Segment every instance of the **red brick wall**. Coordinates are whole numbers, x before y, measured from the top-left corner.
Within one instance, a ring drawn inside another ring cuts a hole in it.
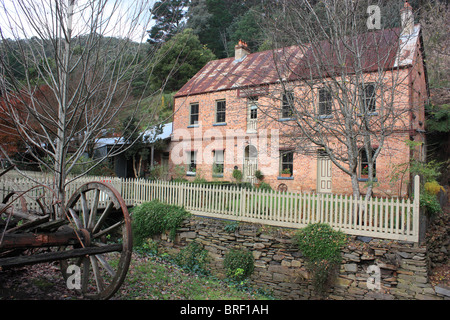
[[[260,150],[262,130],[266,130],[269,138],[273,138],[276,133],[273,129],[283,129],[279,144],[273,143],[268,147],[273,148],[271,157],[272,162],[266,165],[259,163],[258,168],[265,174],[264,182],[270,183],[273,188],[277,188],[280,183],[285,183],[290,191],[317,191],[317,160],[316,155],[294,154],[294,171],[292,180],[279,180],[279,147],[283,145],[285,133],[292,134],[295,130],[278,121],[278,116],[273,113],[273,105],[280,106],[281,101],[268,95],[259,97],[260,107],[265,105],[270,107],[264,113],[264,107],[258,110],[258,134],[247,134],[247,98],[239,96],[239,90],[231,90],[184,97],[177,97],[174,104],[175,112],[173,125],[174,135],[171,145],[170,164],[172,174],[176,165],[183,165],[186,169],[186,165],[179,161],[187,159],[186,151],[197,150],[197,169],[196,178],[203,178],[207,180],[216,180],[233,181],[232,174],[235,165],[242,171],[243,167],[243,151],[246,145],[253,144],[258,148],[259,155],[264,153]],[[409,69],[401,69],[401,76],[414,82],[412,88],[406,86],[400,87],[396,95],[395,103],[400,106],[413,105],[416,117],[411,123],[412,115],[409,111],[403,115],[399,122],[399,132],[386,139],[383,149],[377,160],[377,175],[378,183],[374,191],[377,195],[405,195],[408,181],[408,176],[390,183],[393,165],[410,162],[410,151],[404,140],[410,139],[411,129],[420,128],[424,126],[424,117],[423,104],[426,97],[424,72],[422,65],[418,64],[411,73]],[[349,176],[333,165],[332,170],[332,192],[351,194],[352,190]],[[213,149],[225,149],[224,177],[212,177],[212,160]],[[226,99],[226,125],[220,126],[215,126],[216,100]],[[189,126],[190,103],[199,103],[199,117],[200,125],[196,127]],[[235,135],[235,139],[224,141],[225,136],[231,133]],[[416,139],[423,139],[421,134],[415,134]],[[363,193],[365,182],[360,182]],[[273,85],[269,91],[277,91]],[[390,76],[386,74],[387,82]],[[187,143],[183,148],[181,143]],[[186,178],[192,180],[194,176]],[[417,70],[422,70],[420,75]],[[413,155],[419,156],[420,152]],[[418,125],[421,120],[422,126]]]

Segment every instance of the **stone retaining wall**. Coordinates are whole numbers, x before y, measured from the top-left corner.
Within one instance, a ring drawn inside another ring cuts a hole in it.
[[[223,259],[226,252],[234,247],[252,252],[255,259],[255,270],[251,277],[251,284],[272,292],[277,299],[318,299],[310,280],[310,275],[306,269],[304,257],[292,241],[295,230],[243,223],[237,223],[208,218],[192,217],[180,228],[174,242],[169,242],[165,236],[164,245],[179,249],[196,240],[208,251],[212,259],[211,265],[213,272],[220,276],[224,276]],[[426,248],[406,242],[375,239],[360,237],[352,237],[342,251],[343,260],[336,279],[326,299],[342,300],[359,299],[449,299],[449,291],[444,288],[435,291],[428,280],[428,262]],[[380,273],[371,273],[367,271],[372,269]]]

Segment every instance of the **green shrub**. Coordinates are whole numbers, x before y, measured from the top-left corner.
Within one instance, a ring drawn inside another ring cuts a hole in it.
[[[133,250],[137,252],[137,253],[150,255],[155,256],[157,256],[159,253],[159,249],[158,242],[154,240],[149,238],[142,242],[139,247],[137,247]]]
[[[425,191],[429,194],[436,195],[441,191],[445,192],[445,190],[437,181],[433,180],[434,181],[426,182],[424,185],[424,187]]]
[[[238,170],[239,169],[234,169],[232,173],[232,176],[238,183],[241,182],[241,181],[243,177],[242,171]]]
[[[425,191],[420,194],[420,205],[425,211],[428,217],[432,217],[438,214],[442,211],[442,209],[436,195],[435,194],[431,194]]]
[[[267,191],[271,191],[272,190],[272,186],[271,188],[270,184],[263,182],[261,182],[258,189],[261,190]]]
[[[256,170],[254,176],[255,174],[255,177],[256,179],[261,181],[262,180],[264,179],[264,176],[262,172],[260,171],[262,170]]]
[[[254,269],[254,258],[252,253],[248,251],[244,250],[239,250],[233,249],[228,251],[225,255],[223,263],[225,268],[227,277],[231,278],[231,279],[239,281],[244,279],[248,277],[253,273]]]
[[[239,229],[240,222],[238,221],[228,221],[230,222],[226,222],[224,227],[224,231],[231,233],[232,233]]]
[[[208,253],[201,245],[194,241],[187,246],[180,250],[180,251],[175,258],[175,263],[182,267],[184,269],[188,271],[200,274],[209,274],[207,266],[209,262],[209,258]]]
[[[321,223],[307,225],[307,227],[298,231],[295,236],[294,240],[305,257],[307,261],[306,265],[308,269],[312,274],[312,278],[313,284],[316,290],[320,295],[324,294],[335,273],[341,262],[341,248],[346,244],[346,236],[341,232],[333,230],[329,225]]]
[[[173,205],[164,204],[156,200],[144,203],[136,207],[131,210],[133,235],[135,245],[140,246],[144,241],[146,239],[155,235],[161,234],[167,231],[170,231],[170,238],[173,240],[176,234],[176,230],[180,227],[184,219],[185,219],[191,214],[184,209],[185,208]]]

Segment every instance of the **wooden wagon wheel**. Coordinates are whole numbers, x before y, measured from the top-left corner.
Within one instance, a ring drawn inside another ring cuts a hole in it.
[[[118,192],[110,185],[99,182],[91,182],[85,184],[74,193],[69,200],[66,207],[66,213],[73,228],[83,235],[82,243],[77,247],[94,248],[102,247],[106,249],[111,248],[107,253],[88,255],[61,261],[61,269],[67,282],[73,280],[72,285],[87,298],[94,299],[108,299],[119,289],[125,278],[131,260],[132,248],[132,238],[131,223],[128,211],[124,201]],[[77,270],[81,277],[77,283]],[[65,250],[71,250],[68,246]]]
[[[280,185],[279,183],[277,190],[281,192],[286,192],[287,190],[288,189],[286,184],[282,183]]]

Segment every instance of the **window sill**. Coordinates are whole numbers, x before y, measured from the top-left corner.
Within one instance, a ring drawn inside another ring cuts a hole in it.
[[[358,180],[357,178],[358,182],[367,182],[370,180],[367,178],[358,178]],[[378,182],[377,178],[375,178],[374,177],[373,182]]]
[[[187,128],[197,128],[200,126],[197,124],[195,125],[188,125]]]
[[[281,118],[277,120],[281,122],[290,121],[295,121],[296,119],[295,117],[291,117],[289,118]]]
[[[319,115],[319,119],[329,119],[333,118],[333,115]]]
[[[228,124],[225,122],[221,123],[214,123],[213,126],[225,126]]]
[[[186,172],[186,176],[196,176],[196,172],[188,171]]]
[[[358,115],[359,117],[363,117],[364,115],[371,116],[378,116],[378,112],[374,111],[376,112],[367,112],[367,114],[358,113]]]
[[[223,174],[213,174],[212,177],[215,178],[223,178]]]
[[[293,176],[289,177],[285,177],[279,176],[278,175],[277,180],[294,180],[294,177]]]

